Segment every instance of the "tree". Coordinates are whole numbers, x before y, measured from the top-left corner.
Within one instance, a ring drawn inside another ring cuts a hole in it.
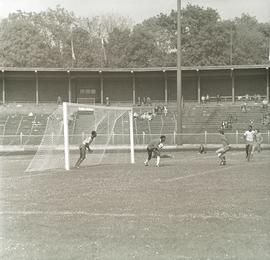
[[[5,66],[15,66],[19,67],[32,66],[41,66],[45,63],[47,59],[47,55],[50,51],[43,38],[39,33],[38,29],[35,25],[31,20],[33,17],[32,13],[27,14],[19,11],[18,13],[10,15],[7,19],[3,19],[1,23],[0,36],[0,55],[2,62]]]
[[[256,19],[257,18],[244,14],[239,18],[235,19],[236,32],[234,40],[233,39],[234,45],[234,64],[259,64],[263,63],[266,59],[265,50],[265,44],[267,40],[261,29],[262,28]]]
[[[106,49],[107,56],[108,62],[108,67],[127,67],[129,63],[128,55],[127,53],[127,49],[129,45],[130,40],[130,36],[131,30],[127,29],[122,30],[118,28],[114,28],[112,32],[110,32],[107,40]]]

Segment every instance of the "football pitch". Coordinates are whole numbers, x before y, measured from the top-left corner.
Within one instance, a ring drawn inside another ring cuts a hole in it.
[[[103,260],[140,259],[174,259],[270,259],[270,150],[254,155],[252,162],[246,162],[244,151],[230,151],[227,156],[227,166],[219,166],[214,151],[201,155],[194,151],[173,152],[174,159],[161,158],[161,167],[155,168],[155,158],[147,168],[143,163],[147,153],[135,153],[136,164],[110,164],[86,167],[83,163],[81,168],[67,172],[63,170],[25,173],[24,170],[33,156],[29,155],[1,156],[1,206],[0,210],[1,226],[1,259],[99,259]]]

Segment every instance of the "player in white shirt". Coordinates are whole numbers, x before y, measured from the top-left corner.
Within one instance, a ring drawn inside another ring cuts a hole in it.
[[[255,132],[256,131],[252,130],[252,125],[250,125],[248,130],[246,131],[245,131],[244,135],[244,139],[246,143],[246,158],[249,162],[251,155],[251,153],[255,138]]]
[[[75,165],[76,168],[80,168],[79,167],[82,162],[86,157],[86,148],[89,152],[93,152],[92,151],[89,146],[93,141],[94,139],[97,135],[96,131],[92,131],[91,134],[91,136],[85,139],[79,147],[80,152],[80,156],[78,160]]]

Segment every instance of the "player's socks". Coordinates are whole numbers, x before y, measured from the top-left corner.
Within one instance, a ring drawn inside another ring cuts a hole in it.
[[[157,156],[156,166],[159,167],[160,159],[160,158],[161,157]]]

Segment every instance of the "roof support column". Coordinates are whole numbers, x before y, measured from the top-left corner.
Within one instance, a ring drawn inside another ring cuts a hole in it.
[[[201,98],[201,79],[199,71],[199,69],[197,69],[197,94],[198,92],[197,97],[198,104],[200,104],[201,100],[200,96]]]
[[[234,70],[235,69],[231,68],[231,76],[232,90],[232,102],[235,103],[235,83]]]
[[[101,104],[104,104],[104,81],[102,71],[99,71],[100,77],[100,100]]]
[[[267,67],[266,70],[266,95],[268,97],[266,97],[269,104],[270,99],[269,94],[270,96],[269,87],[269,67]]]
[[[166,105],[168,102],[168,81],[167,74],[165,70],[163,70],[164,74],[164,89],[165,103]]]
[[[5,91],[5,74],[3,69],[2,71],[2,103],[5,104],[6,100],[5,94],[6,96]]]
[[[132,75],[132,101],[134,106],[136,103],[136,85],[135,82],[136,84],[135,79],[135,75],[133,71],[131,71]]]
[[[40,104],[39,103],[39,88],[38,73],[36,69],[35,72],[35,85],[36,99],[36,105]]]
[[[70,104],[72,99],[71,86],[71,77],[69,69],[67,72],[68,74],[68,101]]]

